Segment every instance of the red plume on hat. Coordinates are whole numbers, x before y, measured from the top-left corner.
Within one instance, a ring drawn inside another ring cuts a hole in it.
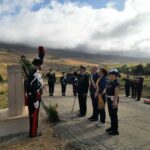
[[[38,55],[40,59],[41,63],[41,66],[43,64],[43,60],[45,55],[45,51],[43,46],[39,46],[38,49]]]
[[[45,55],[45,51],[43,46],[39,46],[38,48],[39,54],[39,58],[43,60]]]

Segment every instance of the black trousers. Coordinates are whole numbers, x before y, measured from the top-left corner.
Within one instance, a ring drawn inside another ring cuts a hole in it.
[[[126,96],[127,98],[130,94],[130,86],[129,85],[125,85],[125,90]]]
[[[96,97],[95,99],[95,91],[90,91],[90,94],[92,102],[93,112],[92,117],[96,119],[98,118],[98,98]]]
[[[117,130],[118,132],[118,106],[117,108],[113,108],[113,101],[109,98],[107,98],[108,108],[110,118],[111,122],[111,129],[116,132]]]
[[[54,92],[55,82],[48,82],[49,88],[49,94],[53,94]]]
[[[87,107],[87,102],[86,104],[87,100],[87,96],[84,96],[83,93],[78,93],[79,106],[80,110],[80,114],[82,115],[86,115]]]
[[[137,89],[134,87],[132,87],[132,98],[136,98],[137,96]]]
[[[141,99],[142,91],[143,87],[139,87],[137,90],[137,100],[140,100]]]
[[[63,94],[67,93],[66,92],[66,84],[61,84],[62,95]]]
[[[103,109],[98,109],[98,111],[100,115],[100,121],[101,123],[105,123],[106,119],[106,116],[105,105]],[[104,96],[106,95],[102,96],[103,100],[104,100],[104,104],[106,104],[106,96]]]

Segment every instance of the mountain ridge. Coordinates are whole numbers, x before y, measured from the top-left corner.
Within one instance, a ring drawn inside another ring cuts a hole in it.
[[[126,56],[121,56],[116,54],[118,53],[113,53],[112,55],[112,52],[108,53],[88,53],[78,50],[62,49],[58,49],[44,48],[46,49],[46,53],[52,57],[64,59],[68,59],[83,60],[92,63],[98,63],[96,64],[103,63],[119,63],[123,64],[130,63],[142,63],[149,62],[149,59],[147,58],[138,58]],[[13,53],[26,54],[33,54],[37,53],[37,48],[21,44],[11,44],[0,42],[0,50],[5,50],[9,51]]]

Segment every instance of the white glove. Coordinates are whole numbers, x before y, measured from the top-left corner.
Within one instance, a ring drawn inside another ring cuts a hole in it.
[[[39,101],[37,101],[34,103],[34,106],[37,110],[39,107]]]

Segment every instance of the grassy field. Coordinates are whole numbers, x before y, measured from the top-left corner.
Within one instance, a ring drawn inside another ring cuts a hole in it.
[[[0,83],[0,109],[6,108],[8,105],[8,88],[7,83]]]
[[[4,81],[3,83],[0,83],[0,109],[6,108],[8,105],[8,92],[7,77],[7,65],[10,63],[6,63],[2,62],[4,58],[1,59],[0,68],[0,74],[2,77]]]
[[[3,78],[5,81],[7,78],[7,64],[3,63],[0,63],[0,74]]]

